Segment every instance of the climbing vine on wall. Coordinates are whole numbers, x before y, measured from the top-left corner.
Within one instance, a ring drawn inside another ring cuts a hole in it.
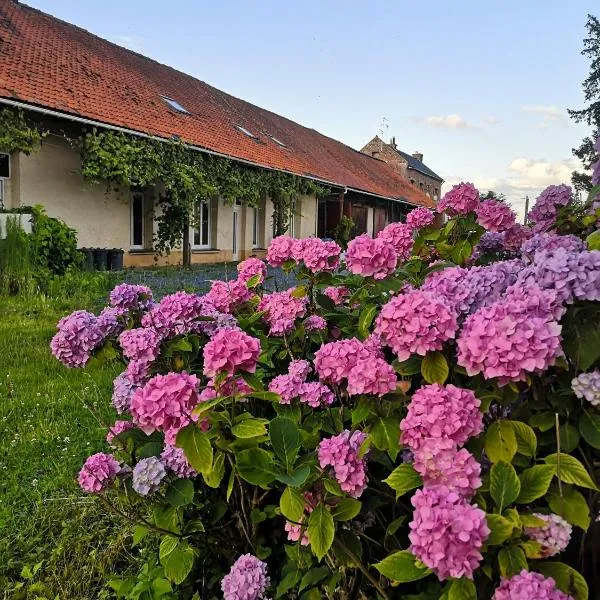
[[[274,204],[274,229],[277,234],[287,231],[293,201],[299,194],[314,194],[321,197],[329,193],[329,189],[298,176],[239,164],[233,160],[202,153],[189,148],[179,141],[165,141],[137,137],[118,132],[92,129],[79,139],[82,162],[81,170],[85,180],[91,183],[108,183],[129,188],[163,184],[166,192],[161,199],[162,213],[158,218],[157,250],[168,252],[180,244],[183,231],[193,217],[195,204],[201,198],[220,197],[232,203],[237,200],[249,206],[256,206],[268,196]]]
[[[22,152],[28,155],[37,149],[46,133],[30,123],[22,111],[9,108],[0,108],[0,150],[7,152]]]

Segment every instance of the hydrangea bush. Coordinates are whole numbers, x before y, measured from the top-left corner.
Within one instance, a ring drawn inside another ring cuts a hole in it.
[[[374,239],[363,235],[350,242],[344,258],[335,242],[278,236],[268,249],[267,263],[294,272],[298,285],[287,291],[270,291],[265,263],[253,257],[239,264],[236,281],[214,282],[206,295],[179,292],[156,301],[147,287],[120,285],[110,294],[110,307],[97,316],[81,310],[59,321],[51,352],[69,368],[83,367],[91,361],[123,361],[123,371],[115,380],[112,402],[119,418],[107,426],[107,451],[88,457],[79,474],[80,487],[120,513],[138,545],[148,535],[159,539],[161,567],[182,598],[257,600],[262,598],[419,600],[586,599],[590,592],[580,569],[588,531],[597,511],[600,433],[600,258],[590,206],[575,204],[568,186],[554,186],[543,192],[532,210],[532,227],[517,224],[514,213],[500,201],[481,198],[472,184],[459,184],[438,205],[447,218],[439,228],[429,210],[416,208],[403,223],[391,223]]]

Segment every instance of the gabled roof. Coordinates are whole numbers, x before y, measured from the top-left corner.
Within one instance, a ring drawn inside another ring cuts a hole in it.
[[[154,136],[169,139],[176,136],[186,143],[256,165],[319,179],[334,185],[415,204],[433,206],[431,199],[399,176],[384,162],[365,155],[337,141],[271,112],[234,97],[190,76],[100,38],[82,29],[12,0],[0,0],[0,100],[6,98]],[[173,99],[188,112],[179,112],[164,99]],[[249,137],[235,125],[242,127],[257,137]]]
[[[396,148],[394,150],[404,159],[407,161],[408,169],[412,169],[417,171],[421,173],[438,181],[443,182],[443,178],[438,175],[434,172],[421,161],[416,158],[415,157]]]

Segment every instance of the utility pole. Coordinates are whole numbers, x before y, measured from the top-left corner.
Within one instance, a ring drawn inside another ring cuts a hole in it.
[[[525,197],[525,208],[524,220],[523,222],[525,226],[527,223],[529,208],[529,197],[527,194]]]

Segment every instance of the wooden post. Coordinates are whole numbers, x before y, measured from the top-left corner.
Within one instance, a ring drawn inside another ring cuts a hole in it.
[[[183,246],[183,267],[191,267],[191,252],[189,234],[189,218],[187,215],[184,219],[183,236],[182,244]]]

